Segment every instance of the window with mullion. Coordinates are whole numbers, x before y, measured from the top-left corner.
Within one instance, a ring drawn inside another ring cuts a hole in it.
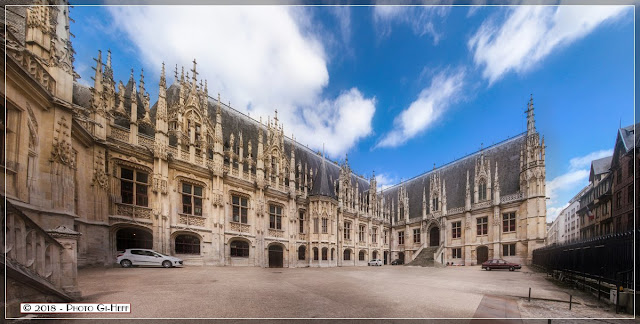
[[[322,218],[322,233],[328,233],[328,219],[326,218]]]
[[[399,245],[403,245],[404,243],[404,231],[400,231],[399,233],[398,231],[398,243]]]
[[[487,235],[488,231],[488,217],[480,217],[476,219],[477,223],[477,234],[478,236],[483,235]]]
[[[503,232],[515,232],[516,228],[516,221],[515,212],[510,212],[512,213],[504,213],[503,216]]]
[[[122,168],[120,169],[121,193],[122,203],[146,207],[148,206],[148,197],[147,193],[148,185],[148,174],[137,170]]]
[[[414,229],[413,232],[413,237],[414,243],[420,243],[420,229],[418,228],[419,229]]]
[[[459,221],[452,223],[452,238],[460,238],[461,236],[461,222]]]
[[[351,224],[350,222],[345,222],[344,225],[344,239],[346,240],[350,240]]]
[[[182,197],[183,213],[193,215],[202,216],[203,209],[202,208],[203,188],[199,186],[194,185],[187,183],[182,183]]]
[[[304,233],[304,212],[300,211],[299,214],[299,233]]]
[[[282,228],[282,207],[274,205],[270,205],[270,228],[272,229],[276,229],[281,230]]]
[[[248,199],[244,197],[232,195],[232,204],[233,222],[239,222],[244,224],[248,224]]]

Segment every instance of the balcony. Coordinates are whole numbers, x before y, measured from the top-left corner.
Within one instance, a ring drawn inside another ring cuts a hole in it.
[[[121,216],[125,216],[134,218],[138,218],[151,220],[152,209],[151,208],[139,206],[120,203],[116,203],[115,215]]]
[[[244,233],[249,233],[250,229],[250,225],[236,222],[230,222],[230,230],[232,231]]]

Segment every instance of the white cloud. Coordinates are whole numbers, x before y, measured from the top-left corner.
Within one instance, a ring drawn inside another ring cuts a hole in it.
[[[558,191],[567,191],[571,189],[578,188],[578,185],[584,186],[586,181],[588,180],[589,173],[589,169],[583,169],[579,170],[575,170],[561,175],[551,180],[546,182],[546,194],[550,199],[550,203],[555,203],[557,198]],[[574,191],[577,193],[577,190]]]
[[[589,153],[583,156],[572,158],[569,163],[569,170],[565,173],[558,176],[546,182],[546,196],[550,198],[547,201],[547,216],[548,220],[552,220],[568,205],[567,201],[581,190],[585,186],[588,184],[588,179],[590,171],[590,166],[592,161],[612,154],[612,149],[607,150],[600,150]],[[560,196],[564,197],[569,196],[565,199],[561,199]]]
[[[387,189],[388,188],[398,183],[398,179],[387,174],[382,173],[377,175],[376,174],[377,189],[378,191]]]
[[[598,159],[610,156],[613,154],[613,149],[606,150],[602,150],[590,153],[584,156],[580,157],[572,158],[570,161],[570,168],[574,170],[582,168],[590,168],[591,162]]]
[[[146,6],[142,7],[111,7],[110,11],[115,21],[114,25],[124,32],[139,50],[140,60],[146,63],[145,70],[157,71],[163,61],[169,66],[176,64],[185,65],[188,72],[192,67],[191,62],[195,57],[199,62],[198,66],[199,78],[207,78],[210,94],[214,97],[218,91],[225,103],[231,101],[233,108],[249,113],[253,117],[266,119],[276,109],[288,135],[293,131],[300,141],[317,149],[325,142],[328,154],[334,156],[343,154],[361,138],[371,134],[371,122],[375,107],[375,98],[366,98],[356,89],[345,90],[338,98],[323,98],[322,91],[329,84],[328,59],[321,37],[312,32],[313,18],[308,11],[294,7],[274,6]]]
[[[484,66],[483,75],[491,84],[510,72],[523,73],[531,69],[554,50],[566,46],[590,33],[604,22],[612,21],[622,16],[624,12],[629,12],[634,8],[629,6],[586,6],[570,5],[568,6],[520,6],[508,9],[506,20],[501,24],[496,24],[497,15],[483,23],[479,29],[469,40],[468,47],[473,53],[474,62],[478,66]]]
[[[565,204],[559,207],[551,207],[547,208],[547,222],[551,222],[556,219],[559,214],[568,206],[569,206],[569,203],[565,203]]]
[[[392,31],[392,24],[396,23],[409,25],[414,33],[419,36],[429,35],[433,38],[434,44],[437,44],[442,37],[442,33],[436,30],[434,22],[435,21],[444,17],[449,13],[451,7],[443,6],[422,6],[418,7],[408,6],[379,5],[374,7],[373,14],[373,21],[376,29],[381,37],[386,37],[390,35]]]
[[[388,133],[377,143],[376,147],[394,147],[399,146],[428,128],[439,118],[450,105],[458,99],[464,83],[464,71],[462,70],[441,72],[434,77],[430,86],[422,90],[417,99],[411,103],[409,107],[400,113],[394,120],[394,129]]]

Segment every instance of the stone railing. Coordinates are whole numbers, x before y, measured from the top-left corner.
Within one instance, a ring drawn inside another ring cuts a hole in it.
[[[230,227],[231,231],[247,233],[249,233],[250,229],[250,227],[248,224],[244,224],[235,222],[230,222]]]
[[[116,203],[116,207],[115,214],[121,216],[125,216],[146,219],[151,220],[152,209],[151,208],[133,205],[118,203]]]
[[[268,232],[268,236],[271,237],[275,237],[280,238],[284,237],[284,232],[283,230],[269,229]]]
[[[305,233],[298,233],[298,236],[299,240],[305,240],[306,242],[307,238],[307,234]]]
[[[178,152],[177,147],[168,145],[170,146],[167,147],[167,153],[172,155],[175,158],[177,158]]]
[[[473,209],[477,209],[489,207],[492,205],[492,201],[491,200],[487,200],[479,203],[473,204],[472,210]]]
[[[128,142],[129,140],[129,135],[130,131],[128,129],[120,128],[122,127],[116,125],[112,125],[110,137],[117,140],[124,142]]]
[[[422,221],[422,219],[417,217],[415,218],[410,218],[408,222],[406,222],[406,224],[410,224],[417,223],[421,221]],[[434,217],[437,217],[439,216],[436,216],[434,213]]]
[[[523,192],[519,191],[517,193],[500,197],[500,203],[506,203],[523,199],[524,197],[524,196]]]
[[[465,209],[464,207],[459,207],[455,208],[452,208],[447,210],[447,213],[450,215],[455,214],[462,213],[466,210]]]
[[[153,148],[154,144],[154,138],[144,135],[140,134],[138,134],[138,145],[145,147],[152,148]]]
[[[181,151],[180,158],[182,160],[186,161],[190,161],[190,153],[187,151]]]
[[[203,166],[203,158],[200,156],[195,156],[195,164],[199,166]]]
[[[393,225],[400,226],[404,225],[406,224],[405,220],[401,220],[397,222]]]
[[[50,92],[51,94],[56,95],[56,81],[35,57],[28,50],[24,49],[11,49],[11,47],[7,47],[9,55],[14,58],[17,62],[23,66],[30,75]]]
[[[183,224],[190,226],[192,225],[202,227],[206,226],[205,225],[205,217],[193,215],[184,214],[180,213],[178,223]]]
[[[236,168],[232,167],[231,170],[231,172],[230,172],[232,176],[237,177],[238,177],[239,173],[239,170]]]
[[[19,309],[19,302],[33,302],[33,300],[23,300],[34,296],[33,291],[42,296],[56,296],[51,300],[70,301],[80,296],[77,280],[77,243],[80,233],[61,225],[52,230],[45,231],[17,208],[1,196],[3,203],[1,207],[3,211],[6,203],[6,213],[1,214],[0,221],[3,225],[0,247],[4,252],[5,257],[1,262],[8,278],[15,283],[7,289],[8,297],[6,302],[7,314],[20,314],[13,309]],[[27,287],[30,294],[25,295],[17,291]]]

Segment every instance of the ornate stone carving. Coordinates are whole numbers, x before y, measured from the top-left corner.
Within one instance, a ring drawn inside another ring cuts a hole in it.
[[[63,115],[59,121],[58,121],[53,141],[52,154],[51,161],[60,163],[68,166],[74,168],[75,166],[74,155],[72,149],[70,135],[70,130],[66,119]]]

